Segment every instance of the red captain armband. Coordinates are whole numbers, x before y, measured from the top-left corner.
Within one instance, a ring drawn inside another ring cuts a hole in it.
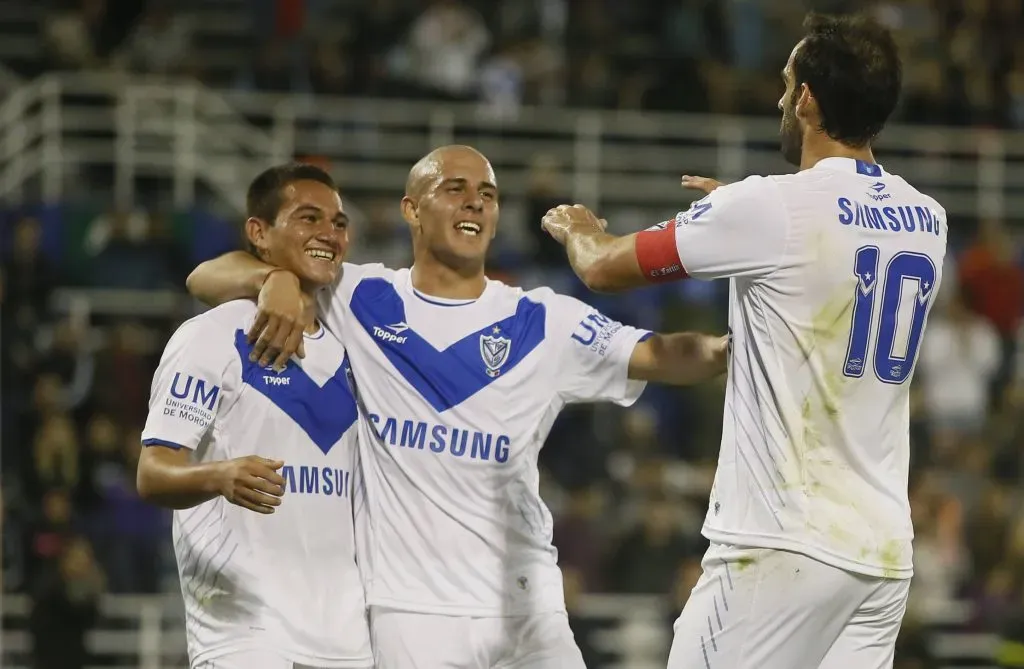
[[[635,240],[635,250],[640,269],[648,281],[655,283],[684,279],[689,276],[683,266],[678,253],[675,234],[676,220],[671,220],[649,229],[637,233]]]

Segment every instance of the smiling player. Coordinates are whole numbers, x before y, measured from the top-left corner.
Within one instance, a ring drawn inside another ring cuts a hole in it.
[[[378,265],[345,265],[342,279],[321,297],[321,314],[331,331],[342,333],[365,414],[360,423],[360,445],[366,476],[366,503],[357,517],[360,565],[365,575],[377,669],[579,669],[584,666],[566,617],[561,576],[551,542],[552,518],[539,494],[538,454],[558,413],[569,403],[603,401],[631,405],[649,380],[685,384],[716,376],[725,368],[725,339],[689,333],[657,335],[616,323],[580,301],[543,289],[524,291],[487,278],[484,259],[499,224],[499,188],[490,162],[472,147],[448,146],[433,151],[412,167],[400,207],[413,237],[415,265],[398,271]],[[205,263],[190,276],[189,288],[207,302],[259,295],[264,313],[283,314],[300,302],[295,279],[240,252]],[[266,347],[263,361],[290,354],[288,319],[303,321],[294,311],[287,319],[271,318],[255,332]]]
[[[348,384],[344,348],[314,318],[314,291],[335,281],[348,244],[346,218],[334,181],[321,169],[304,164],[273,167],[255,178],[248,192],[246,231],[252,254],[297,276],[302,293],[295,298],[309,309],[308,326],[301,332],[307,356],[275,372],[251,362],[245,331],[257,314],[251,300],[228,302],[183,324],[170,340],[154,377],[137,486],[142,497],[174,509],[174,542],[186,613],[186,633],[192,669],[362,668],[372,666],[363,590],[355,559],[351,501],[356,460],[356,406]]]

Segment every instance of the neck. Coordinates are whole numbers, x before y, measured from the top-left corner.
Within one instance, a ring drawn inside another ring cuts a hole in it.
[[[304,329],[304,334],[314,334],[319,330],[320,326],[317,316],[317,303],[315,295],[315,289],[303,288],[303,296],[305,301],[304,316],[310,324]]]
[[[486,286],[486,278],[482,268],[471,270],[461,270],[447,266],[433,259],[421,259],[417,260],[411,270],[411,281],[414,288],[422,293],[432,296],[447,299],[478,299],[482,294]]]
[[[838,157],[855,159],[874,164],[875,160],[870,145],[866,145],[862,147],[852,147],[831,139],[819,132],[815,132],[813,135],[805,136],[800,166],[800,170],[805,170],[813,167],[820,161],[827,158]]]

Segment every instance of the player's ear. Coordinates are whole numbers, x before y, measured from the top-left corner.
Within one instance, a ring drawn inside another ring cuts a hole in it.
[[[417,203],[408,196],[404,196],[401,202],[401,211],[403,218],[413,230],[418,230],[420,226],[418,214],[418,208]]]
[[[806,83],[801,83],[800,88],[799,95],[797,99],[794,111],[797,118],[801,120],[807,120],[809,116],[818,115],[818,109],[816,100],[812,92]]]
[[[261,219],[254,217],[249,217],[244,224],[246,237],[250,244],[263,255],[267,252],[268,243],[267,236],[267,232],[268,224]]]

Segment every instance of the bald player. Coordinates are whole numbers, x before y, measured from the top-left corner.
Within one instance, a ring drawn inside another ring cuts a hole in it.
[[[378,265],[345,265],[343,278],[320,299],[321,319],[343,340],[351,362],[361,410],[360,448],[365,478],[365,501],[357,507],[357,550],[366,585],[375,657],[378,668],[583,668],[567,619],[549,512],[539,494],[538,454],[558,413],[567,403],[601,401],[629,405],[638,398],[647,380],[688,385],[722,373],[726,356],[725,338],[688,333],[658,335],[616,323],[580,301],[545,289],[524,291],[485,277],[484,258],[498,227],[500,189],[488,159],[468,146],[447,146],[432,152],[413,166],[400,207],[413,237],[414,267],[397,271]],[[190,276],[190,289],[208,304],[258,296],[262,315],[253,332],[264,364],[295,352],[293,327],[302,327],[301,296],[295,277],[238,252],[206,263]]]

